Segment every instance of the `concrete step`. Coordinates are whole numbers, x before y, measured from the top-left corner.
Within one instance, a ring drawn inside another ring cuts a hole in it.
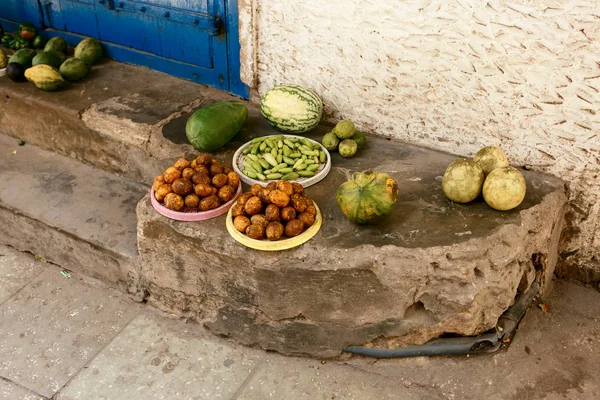
[[[132,291],[138,278],[134,266],[137,260],[136,227],[135,205],[147,191],[145,187],[137,183],[94,168],[70,158],[31,145],[19,146],[14,138],[0,134],[0,237],[0,242],[24,251],[29,251],[66,268],[92,276]]]
[[[80,82],[72,83],[58,92],[44,92],[27,83],[14,83],[8,79],[0,79],[0,126],[3,134],[9,135],[40,147],[73,157],[102,169],[122,175],[139,182],[150,182],[154,172],[173,158],[190,151],[191,146],[164,138],[163,128],[180,130],[174,136],[183,134],[185,140],[185,119],[182,123],[168,124],[173,120],[206,103],[234,98],[223,92],[148,69],[105,60],[101,64],[95,65],[90,75]]]

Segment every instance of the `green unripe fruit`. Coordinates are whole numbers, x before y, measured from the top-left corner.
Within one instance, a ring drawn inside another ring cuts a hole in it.
[[[358,146],[356,142],[352,139],[344,139],[340,144],[338,150],[341,156],[347,158],[351,157],[355,155],[358,149]]]
[[[44,48],[44,51],[49,51],[51,50],[59,52],[66,52],[68,47],[66,42],[63,38],[59,37],[52,37],[46,44]]]
[[[366,139],[365,134],[357,130],[352,138],[357,144],[359,149],[363,147],[364,146],[366,142]]]
[[[337,149],[339,143],[339,139],[338,138],[333,132],[328,132],[330,133],[325,134],[322,140],[322,143],[324,147],[328,150],[332,151]]]
[[[467,203],[478,197],[481,191],[484,180],[484,173],[480,166],[472,160],[462,159],[457,159],[449,165],[444,174],[442,182],[443,191],[447,198],[458,203]]]
[[[474,161],[481,167],[483,171],[486,176],[495,168],[501,168],[509,166],[508,158],[505,154],[499,147],[491,146],[487,146],[478,151],[474,157]]]
[[[75,49],[74,55],[75,57],[84,61],[90,65],[94,64],[103,56],[103,52],[101,44],[97,40],[93,38],[86,38],[79,43]]]
[[[353,137],[356,131],[355,126],[353,122],[349,120],[340,120],[333,130],[336,136],[340,139],[348,139]]]
[[[507,167],[497,168],[491,171],[485,180],[483,187],[483,195],[484,199],[489,206],[497,210],[504,211],[516,208],[524,199],[526,192],[526,182],[520,171],[513,167]]]

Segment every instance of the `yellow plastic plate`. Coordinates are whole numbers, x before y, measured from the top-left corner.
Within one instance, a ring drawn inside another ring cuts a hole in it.
[[[232,209],[230,209],[227,215],[226,224],[227,230],[234,239],[245,246],[253,249],[267,251],[275,251],[284,250],[296,247],[310,240],[319,230],[322,224],[322,216],[320,210],[314,200],[313,203],[317,211],[314,224],[301,234],[295,237],[276,241],[271,241],[267,239],[262,240],[258,240],[250,238],[236,229],[233,224]]]

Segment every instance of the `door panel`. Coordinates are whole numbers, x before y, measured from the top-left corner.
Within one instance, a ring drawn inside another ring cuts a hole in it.
[[[46,20],[50,27],[67,32],[95,37],[104,42],[122,46],[176,62],[188,64],[197,70],[191,78],[209,83],[220,82],[219,87],[228,88],[227,45],[224,32],[225,0],[52,0],[52,4],[47,8],[48,14]]]

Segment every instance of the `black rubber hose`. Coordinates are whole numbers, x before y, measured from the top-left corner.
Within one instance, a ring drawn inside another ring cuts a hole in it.
[[[534,282],[526,293],[516,297],[514,304],[505,311],[499,319],[497,326],[493,331],[474,337],[467,337],[440,339],[435,340],[420,346],[412,346],[394,349],[357,346],[348,347],[343,351],[364,356],[378,358],[402,358],[424,356],[462,355],[496,351],[500,346],[502,339],[509,336],[514,330],[525,313],[532,301],[539,292],[540,287],[538,283]]]

